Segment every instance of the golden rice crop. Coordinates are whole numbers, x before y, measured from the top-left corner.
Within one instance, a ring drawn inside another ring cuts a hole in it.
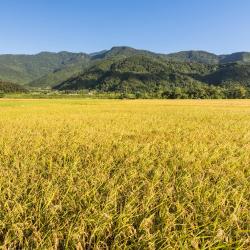
[[[250,100],[213,100],[207,101],[163,100],[0,100],[0,249],[177,249],[250,249]]]

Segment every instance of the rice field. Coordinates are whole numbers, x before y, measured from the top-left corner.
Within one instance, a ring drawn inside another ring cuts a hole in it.
[[[250,249],[250,100],[94,100],[88,99],[42,100],[13,100],[1,99],[0,104],[0,249]]]

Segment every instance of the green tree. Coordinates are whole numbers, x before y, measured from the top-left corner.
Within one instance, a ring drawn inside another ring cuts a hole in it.
[[[238,85],[231,85],[228,89],[228,98],[239,99],[243,99],[247,97],[247,92],[248,92],[246,88],[244,86],[240,85],[236,84]]]

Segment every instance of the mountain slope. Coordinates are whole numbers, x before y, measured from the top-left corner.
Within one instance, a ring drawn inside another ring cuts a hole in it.
[[[242,63],[250,63],[250,53],[248,52],[236,52],[238,53],[234,53],[229,55],[223,55],[219,56],[219,61],[221,64],[237,62]]]
[[[92,53],[88,59],[88,61],[81,64],[76,63],[67,67],[54,71],[42,77],[31,82],[29,86],[38,87],[55,86],[60,83],[65,82],[66,80],[78,75],[89,67],[99,63],[99,62],[103,62],[103,65],[107,63],[107,61],[114,63],[114,62],[134,56],[143,56],[152,57],[156,59],[160,60],[165,63],[169,62],[191,63],[195,63],[212,65],[216,65],[220,64],[220,62],[224,63],[234,61],[238,61],[244,64],[247,62],[247,55],[243,56],[242,54],[237,56],[233,54],[224,56],[218,56],[214,54],[203,51],[185,51],[164,55],[166,54],[159,54],[148,51],[142,50],[138,50],[133,48],[122,46],[124,47],[114,47],[109,50],[105,51],[101,51],[96,53]],[[200,76],[196,77],[193,75],[195,79],[200,81]]]
[[[41,88],[49,88],[54,86],[64,81],[69,78],[73,77],[75,75],[79,74],[83,71],[89,66],[90,62],[90,58],[86,56],[82,56],[75,58],[72,62],[68,62],[68,64],[62,66],[62,67],[52,71],[47,74],[46,74],[39,78],[32,81],[28,84],[30,87]]]
[[[228,63],[230,64],[224,64],[219,66],[217,70],[203,77],[201,80],[207,83],[212,84],[218,85],[229,84],[240,84],[245,86],[250,87],[250,64],[232,63]]]
[[[113,47],[109,50],[105,51],[102,52],[92,56],[92,60],[101,59],[115,58],[118,59],[126,58],[135,55],[156,55],[158,54],[149,51],[136,49],[129,47],[125,46],[122,46],[118,47]]]
[[[147,55],[156,57],[160,57],[156,54],[148,51],[141,50],[137,50],[129,47],[114,47],[107,51],[103,51],[91,54],[89,58],[83,64],[82,62],[73,64],[66,67],[49,73],[40,78],[33,81],[29,83],[29,86],[36,87],[43,87],[50,86],[52,87],[73,77],[82,72],[89,66],[97,65],[99,67],[107,65],[105,64],[110,64],[114,62],[131,56],[138,55]]]
[[[84,62],[89,56],[85,54],[81,53],[60,52],[58,53],[43,52],[36,55],[0,55],[0,77],[2,80],[11,81],[16,83],[25,84],[53,71],[54,70],[62,68],[69,64],[73,64],[78,61],[83,59]]]
[[[104,60],[100,63],[95,65],[82,74],[67,80],[55,87],[55,89],[62,90],[71,89],[69,90],[88,89],[98,89],[104,91],[128,91],[132,92],[137,91],[155,91],[166,88],[171,85],[183,85],[191,83],[197,83],[200,81],[191,76],[196,74],[205,75],[215,70],[213,66],[203,64],[174,62],[166,61],[163,59],[152,56],[136,55],[115,61],[108,59]]]
[[[195,64],[196,63],[205,68],[209,65],[216,68],[220,65],[237,62],[237,64],[247,65],[250,61],[250,53],[244,52],[235,53],[228,55],[217,55],[203,51],[184,51],[168,54],[159,54],[144,50],[140,50],[124,46],[119,47],[114,47],[109,50],[106,50],[90,54],[80,53],[61,52],[57,53],[46,52],[42,52],[36,55],[0,55],[0,79],[7,81],[29,86],[33,88],[48,88],[56,86],[66,82],[69,83],[73,78],[83,74],[85,70],[88,74],[93,73],[93,67],[104,67],[107,72],[111,64],[123,60],[137,56],[142,56],[157,60],[164,64],[171,64],[176,72],[173,73],[179,73],[178,68],[173,66],[176,63],[184,63],[178,65],[184,70],[183,64],[187,65],[191,63]],[[220,71],[216,73],[214,71],[204,79],[202,72],[197,72],[195,73],[186,68],[186,75],[196,81],[203,81],[206,83],[219,83],[225,81],[223,74],[229,74],[226,69],[220,66]],[[144,67],[141,60],[137,66],[135,62],[133,62],[134,67]],[[239,73],[244,74],[244,70]],[[131,68],[127,71],[130,72]],[[238,70],[236,73],[239,74]]]
[[[187,62],[193,62],[209,64],[215,64],[219,63],[219,58],[217,55],[203,51],[180,51],[182,52],[173,53],[166,55],[166,59],[167,58],[174,61]]]

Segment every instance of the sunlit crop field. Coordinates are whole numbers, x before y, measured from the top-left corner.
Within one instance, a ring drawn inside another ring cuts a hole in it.
[[[0,100],[0,249],[185,249],[250,249],[250,100],[185,101],[169,100],[4,100]]]

